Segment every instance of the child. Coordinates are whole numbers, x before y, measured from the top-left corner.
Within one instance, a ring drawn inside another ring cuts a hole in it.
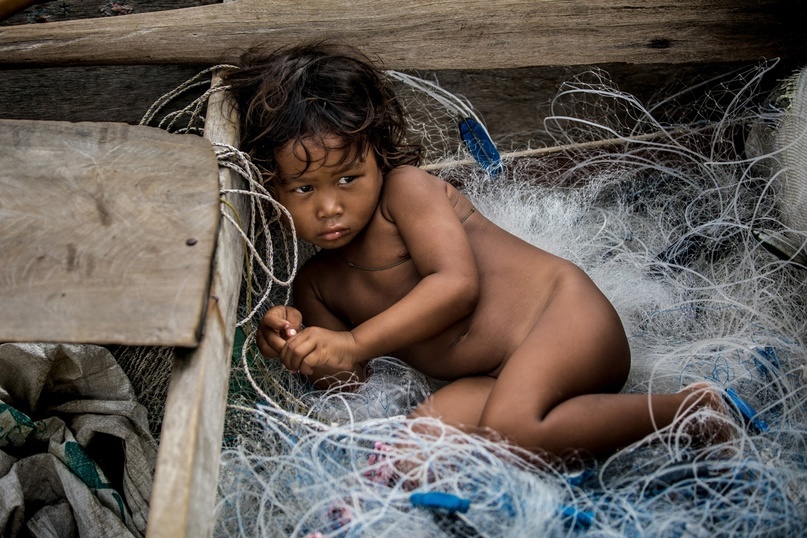
[[[294,284],[295,307],[273,306],[262,319],[256,338],[263,356],[278,357],[286,368],[318,380],[364,378],[367,361],[380,355],[393,355],[426,375],[450,382],[415,409],[414,416],[429,415],[467,431],[492,431],[527,450],[557,454],[583,450],[596,455],[614,452],[705,406],[722,410],[720,394],[709,383],[694,384],[673,395],[619,394],[630,370],[630,350],[620,319],[611,304],[584,272],[573,264],[522,241],[489,221],[456,188],[418,168],[420,149],[406,143],[403,112],[384,76],[355,50],[322,44],[285,49],[227,77],[243,112],[243,146],[260,168],[275,199],[289,211],[298,236],[320,248],[299,272]],[[690,433],[703,437],[719,434],[721,420],[693,424]]]

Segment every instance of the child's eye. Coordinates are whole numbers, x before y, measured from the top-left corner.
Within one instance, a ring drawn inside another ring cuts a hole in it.
[[[301,194],[304,194],[312,191],[314,189],[309,185],[303,185],[305,186],[301,186],[294,189],[294,192]]]
[[[344,176],[339,179],[339,184],[349,184],[356,180],[358,178],[355,176]]]

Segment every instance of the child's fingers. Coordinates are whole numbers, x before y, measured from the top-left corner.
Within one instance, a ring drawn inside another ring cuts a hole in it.
[[[265,325],[277,331],[283,338],[287,339],[292,337],[299,333],[303,328],[302,317],[301,313],[293,307],[277,307],[267,312],[262,321]]]
[[[261,318],[257,334],[257,345],[262,355],[269,358],[275,358],[279,356],[288,339],[298,334],[302,327],[302,314],[294,307],[277,306],[272,308]]]
[[[305,356],[302,353],[302,346],[300,346],[296,339],[287,341],[280,354],[279,359],[286,369],[292,372],[299,372],[299,366]]]
[[[285,331],[290,322],[287,318],[291,312],[287,312],[286,307],[274,307],[267,311],[261,320],[260,325],[270,328],[276,331]]]
[[[274,358],[278,357],[286,342],[286,340],[280,336],[280,333],[273,329],[267,326],[261,325],[258,329],[256,335],[256,343],[261,354],[265,357],[270,358]]]
[[[302,330],[303,326],[303,322],[302,315],[296,308],[287,307],[286,315],[286,319],[289,325],[289,328],[293,329],[297,334]]]
[[[306,333],[299,333],[296,337],[287,341],[280,354],[280,359],[286,369],[293,372],[299,372],[309,376],[313,373],[313,369],[305,363],[306,358],[314,352],[316,348],[316,342],[313,338],[308,338]]]

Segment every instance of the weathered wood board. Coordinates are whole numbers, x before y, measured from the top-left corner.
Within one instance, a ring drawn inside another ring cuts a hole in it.
[[[220,226],[204,337],[198,348],[189,351],[177,350],[173,363],[171,383],[167,399],[151,501],[147,533],[148,538],[193,538],[211,536],[212,528],[232,350],[244,259],[244,243],[238,229],[227,219]],[[205,137],[212,141],[233,146],[237,144],[237,111],[228,97],[222,91],[211,95],[205,126]],[[231,193],[226,195],[228,211],[235,210],[234,219],[248,223],[249,212],[246,197]],[[223,167],[219,170],[221,183],[231,189],[243,189],[245,181],[231,170]]]
[[[330,38],[360,45],[371,55],[378,55],[390,69],[485,69],[545,65],[575,65],[613,62],[646,63],[708,62],[754,60],[807,50],[806,3],[783,0],[681,0],[676,2],[608,0],[459,0],[445,3],[428,0],[355,0],[340,2],[329,0],[240,0],[233,2],[152,13],[34,25],[3,26],[0,30],[0,65],[111,65],[167,63],[208,65],[235,61],[248,47],[273,47],[303,40]]]
[[[219,223],[218,164],[211,144],[200,137],[170,134],[155,128],[112,123],[79,123],[0,120],[0,341],[43,341],[191,346],[198,344],[208,297],[212,260]]]

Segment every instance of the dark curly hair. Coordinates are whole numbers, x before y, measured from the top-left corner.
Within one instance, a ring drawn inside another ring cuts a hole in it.
[[[308,138],[319,139],[326,136],[336,136],[343,144],[339,149],[350,149],[345,158],[357,159],[368,149],[374,150],[383,174],[398,166],[408,164],[417,166],[421,161],[422,147],[406,142],[406,122],[403,110],[390,83],[381,71],[365,56],[355,48],[327,43],[313,43],[281,49],[267,56],[244,55],[240,68],[224,75],[224,82],[229,85],[241,111],[241,149],[247,152],[264,175],[264,180],[271,180],[277,173],[276,152],[290,142],[299,143]],[[308,154],[308,166],[312,162]]]

